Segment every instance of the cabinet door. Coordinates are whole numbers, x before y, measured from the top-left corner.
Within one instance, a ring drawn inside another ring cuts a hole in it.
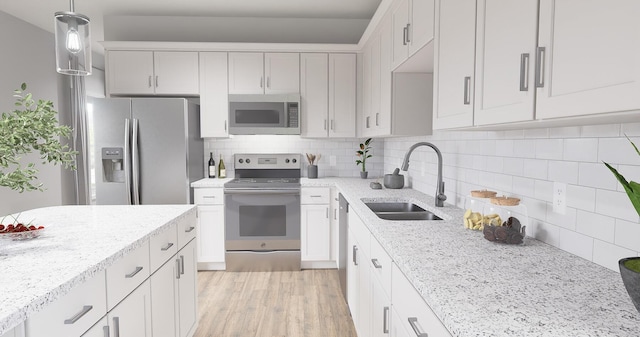
[[[342,138],[347,137],[355,137],[356,123],[356,54],[331,54],[329,57],[329,109],[330,123],[329,136]]]
[[[373,117],[377,130],[377,135],[391,135],[392,93],[392,67],[391,63],[392,43],[392,35],[391,18],[387,17],[381,24],[380,35],[380,104],[379,115]]]
[[[196,258],[197,254],[196,249],[196,240],[192,240],[180,251],[178,252],[177,256],[180,261],[180,276],[178,280],[179,286],[179,337],[191,336],[195,330],[197,318],[197,279]]]
[[[240,53],[229,53],[229,67],[228,71],[229,77],[229,94],[264,94],[264,86],[263,53]]]
[[[537,29],[537,0],[529,0],[516,2],[507,0],[478,0],[478,4],[476,40],[475,94],[474,121],[475,125],[483,125],[533,120],[535,92],[534,86],[535,56]]]
[[[434,39],[434,0],[410,0],[410,8],[411,18],[408,32],[409,48],[409,55],[412,55],[423,47],[428,43]]]
[[[81,337],[110,337],[107,316],[104,316],[102,319],[82,335]],[[8,335],[10,336],[4,336],[3,334],[3,337],[13,337],[15,336]],[[18,337],[23,335],[16,335],[15,337]]]
[[[109,312],[107,316],[109,320],[109,328],[113,336],[125,336],[148,337],[152,337],[150,298],[150,284],[148,279],[135,290],[113,309]]]
[[[371,292],[372,290],[371,315],[371,336],[376,337],[386,337],[390,336],[391,314],[391,302],[382,286],[376,278],[372,277],[371,283],[372,285]]]
[[[374,131],[371,135],[375,135],[378,133],[378,129],[380,125],[381,101],[381,37],[378,33],[376,36],[373,36],[370,42],[371,64],[370,76],[371,86],[370,88],[371,92],[371,119],[370,124]]]
[[[275,94],[296,93],[300,93],[300,59],[298,53],[266,53],[264,56],[265,71],[266,85],[264,90],[265,94]]]
[[[329,124],[328,115],[328,54],[320,53],[304,53],[300,55],[300,77],[301,111],[302,115],[301,134],[302,137],[327,137]]]
[[[198,52],[154,52],[155,93],[162,95],[199,95],[199,69]]]
[[[436,6],[436,27],[434,53],[434,115],[433,125],[434,129],[443,129],[473,125],[474,65],[475,39],[476,2],[465,0],[439,0]]]
[[[371,279],[372,277],[369,265],[369,256],[366,255],[365,249],[358,251],[359,256],[357,257],[358,265],[358,311],[357,316],[354,320],[355,326],[359,336],[371,336],[371,309],[372,305],[371,288]]]
[[[224,205],[206,205],[208,206],[198,205],[198,211],[197,246],[198,248],[197,261],[203,263],[225,263],[225,243],[224,220]]]
[[[228,101],[228,61],[226,52],[200,52],[200,137],[204,138],[211,137],[228,137],[228,111],[229,106]]]
[[[393,42],[392,47],[392,69],[396,68],[408,58],[408,32],[410,27],[409,24],[409,0],[403,0],[392,10],[392,38]]]
[[[607,1],[603,0],[582,1],[578,0],[541,0],[540,7],[538,46],[538,55],[542,70],[542,77],[537,81],[536,118],[541,119],[640,109],[640,101],[640,28],[640,1],[634,0]]]
[[[371,136],[374,132],[374,127],[372,119],[372,70],[371,66],[372,62],[372,44],[370,41],[364,48],[362,56],[362,110],[362,136],[367,137]]]
[[[330,231],[329,205],[302,205],[301,210],[301,219],[302,223],[301,232],[301,257],[302,261],[326,261],[330,260],[330,246],[331,248]]]
[[[177,277],[178,269],[178,261],[175,256],[168,261],[151,276],[150,281],[152,304],[151,310],[152,324],[152,333],[153,337],[173,337],[178,336],[178,326],[177,322],[178,316],[177,302],[178,296],[178,281]]]
[[[415,334],[412,330],[411,333],[406,330],[402,321],[400,320],[400,316],[392,305],[391,315],[391,319],[390,334],[393,337],[415,337]]]
[[[347,302],[355,325],[357,323],[356,318],[358,311],[358,296],[359,274],[358,270],[360,266],[358,263],[358,254],[359,248],[354,234],[351,229],[348,229],[347,240]]]
[[[154,67],[153,52],[149,51],[108,51],[107,56],[108,67],[107,70],[108,94],[113,95],[125,95],[136,94],[141,95],[154,93]]]

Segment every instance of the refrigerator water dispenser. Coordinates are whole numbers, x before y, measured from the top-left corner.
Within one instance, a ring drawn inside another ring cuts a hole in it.
[[[111,147],[107,148],[102,148],[102,153],[103,181],[106,182],[124,183],[125,179],[123,159],[123,148],[115,148]]]

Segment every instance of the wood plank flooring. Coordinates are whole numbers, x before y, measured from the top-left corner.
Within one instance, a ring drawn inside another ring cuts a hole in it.
[[[329,336],[342,337],[357,337],[355,330],[346,302],[341,294],[337,270],[304,270],[293,272],[240,272],[206,271],[198,272],[199,306],[199,325],[194,337],[325,337]]]

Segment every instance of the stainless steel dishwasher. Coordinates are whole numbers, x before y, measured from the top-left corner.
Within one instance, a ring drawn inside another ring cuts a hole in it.
[[[340,285],[345,301],[347,300],[347,255],[348,217],[349,205],[348,203],[341,193],[339,195],[339,243],[338,266]]]

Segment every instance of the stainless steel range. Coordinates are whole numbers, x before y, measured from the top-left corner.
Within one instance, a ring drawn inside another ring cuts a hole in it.
[[[269,271],[300,270],[300,229],[301,225],[300,196],[301,154],[235,154],[234,159],[234,168],[235,178],[224,185],[225,203],[226,271]]]

